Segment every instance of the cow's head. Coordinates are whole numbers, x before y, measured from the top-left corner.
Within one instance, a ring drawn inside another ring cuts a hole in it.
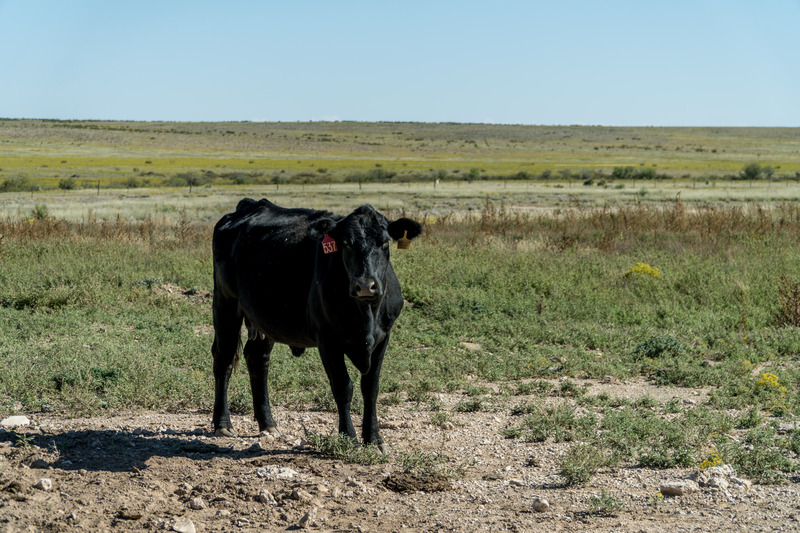
[[[397,240],[401,238],[413,239],[421,234],[422,228],[420,224],[408,218],[400,218],[392,222],[369,205],[363,205],[338,221],[327,218],[316,220],[309,225],[308,233],[311,238],[321,244],[326,234],[335,240],[337,251],[332,253],[333,260],[341,260],[349,278],[349,293],[352,297],[362,300],[370,300],[380,298],[384,293],[385,274],[389,265],[389,239]]]

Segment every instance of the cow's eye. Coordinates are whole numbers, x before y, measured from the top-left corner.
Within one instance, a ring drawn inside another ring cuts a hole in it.
[[[383,250],[387,250],[389,247],[389,241],[387,241],[383,243],[381,247]]]
[[[346,240],[343,240],[342,242],[343,246],[348,247],[348,249],[351,245],[350,241]]]

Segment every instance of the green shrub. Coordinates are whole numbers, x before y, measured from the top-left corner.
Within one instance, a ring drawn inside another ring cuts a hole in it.
[[[683,343],[679,340],[672,336],[664,335],[653,336],[635,346],[632,353],[637,359],[648,358],[655,359],[663,357],[679,357],[686,354],[686,349]]]

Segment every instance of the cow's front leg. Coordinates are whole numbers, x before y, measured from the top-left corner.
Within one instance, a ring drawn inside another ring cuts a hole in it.
[[[379,426],[377,418],[377,399],[379,391],[379,381],[382,364],[389,338],[387,334],[385,339],[374,349],[371,358],[370,370],[361,377],[361,388],[364,405],[364,409],[362,427],[362,434],[363,442],[373,444],[382,452],[386,452],[385,446],[379,432]]]
[[[281,433],[278,429],[271,412],[267,382],[270,360],[270,354],[274,345],[272,341],[260,338],[248,340],[244,347],[244,354],[248,368],[255,418],[258,423],[261,435],[269,434],[280,437]]]
[[[331,349],[320,344],[319,351],[330,385],[338,411],[339,425],[338,429],[339,433],[344,434],[356,441],[356,434],[352,422],[350,414],[350,410],[353,392],[353,385],[346,367],[343,352],[337,349]]]

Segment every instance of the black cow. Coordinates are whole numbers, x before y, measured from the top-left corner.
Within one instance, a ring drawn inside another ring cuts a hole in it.
[[[280,435],[270,409],[267,381],[271,350],[276,342],[290,345],[293,355],[300,355],[307,347],[317,347],[327,374],[339,414],[339,432],[357,438],[349,413],[353,388],[344,360],[346,354],[362,375],[361,386],[364,402],[362,435],[364,442],[383,446],[378,427],[376,409],[380,372],[391,329],[403,306],[400,286],[389,260],[389,239],[413,239],[421,233],[421,225],[405,217],[391,222],[369,205],[361,206],[345,217],[318,210],[282,208],[266,200],[242,199],[234,212],[223,216],[215,226],[213,240],[214,285],[213,318],[215,333],[212,349],[214,359],[215,395],[213,422],[216,436],[234,436],[227,399],[228,382],[237,358],[243,319],[249,335],[243,350],[249,373],[255,416],[261,432]]]

